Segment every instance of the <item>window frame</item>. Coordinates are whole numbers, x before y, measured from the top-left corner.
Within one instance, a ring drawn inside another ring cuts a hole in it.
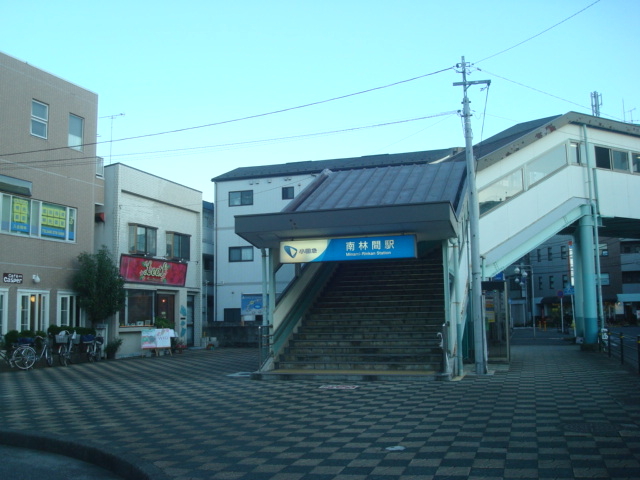
[[[79,116],[69,112],[68,138],[68,147],[74,150],[82,152],[84,149],[84,131],[85,119]],[[72,143],[72,138],[77,140],[79,138],[75,135],[72,136],[72,119],[78,119],[80,122],[80,130],[79,143]]]
[[[30,130],[30,134],[39,138],[48,139],[48,133],[49,111],[49,105],[43,102],[33,99],[31,105]],[[34,112],[34,106],[38,105],[44,107],[45,111],[45,116],[43,117]],[[44,131],[44,135],[34,132],[34,124],[38,124],[43,126]]]
[[[228,202],[230,207],[243,206],[253,205],[253,190],[243,190],[239,191],[230,191],[229,193]]]
[[[282,187],[282,200],[291,200],[295,198],[295,190],[293,186],[284,186],[286,187]]]
[[[128,253],[136,255],[144,255],[157,256],[157,234],[158,230],[157,228],[135,223],[129,223],[128,242]],[[144,251],[138,249],[138,237],[140,236],[138,229],[144,229],[144,238],[145,246]],[[153,235],[149,234],[153,233]]]
[[[175,232],[166,232],[166,257],[170,259],[183,260],[190,261],[190,245],[191,235]],[[176,246],[178,250],[176,252]]]
[[[76,243],[77,219],[77,208],[5,193],[0,193],[0,234],[15,235],[52,241],[61,241],[67,243]]]
[[[253,246],[230,246],[228,249],[228,259],[229,263],[253,262],[255,257],[254,254],[254,250],[255,250]],[[245,252],[251,252],[250,259],[245,257]],[[240,258],[236,259],[234,253],[239,251],[239,257]]]

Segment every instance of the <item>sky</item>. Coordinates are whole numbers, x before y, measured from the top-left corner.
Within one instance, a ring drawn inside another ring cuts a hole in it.
[[[601,94],[600,116],[640,124],[639,60],[640,28],[640,0],[456,0],[295,0],[184,0],[180,2],[138,0],[99,2],[71,0],[0,1],[0,51],[93,92],[99,95],[98,153],[107,165],[120,162],[200,191],[205,201],[214,201],[213,178],[240,167],[407,152],[464,146],[462,103],[461,70],[455,65],[468,62],[468,81],[491,80],[489,88],[482,84],[469,87],[474,144],[518,123],[573,111],[592,114],[591,93]]]

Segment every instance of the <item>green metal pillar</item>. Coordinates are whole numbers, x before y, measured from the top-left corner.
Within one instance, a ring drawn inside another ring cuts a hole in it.
[[[588,345],[597,343],[598,333],[598,321],[595,264],[595,247],[593,234],[594,228],[594,221],[592,215],[585,215],[580,219],[578,229],[580,255],[582,268],[582,282],[584,325],[584,343]]]

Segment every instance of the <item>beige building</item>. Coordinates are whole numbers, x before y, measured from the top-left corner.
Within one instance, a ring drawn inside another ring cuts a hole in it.
[[[94,251],[94,226],[101,219],[96,214],[96,206],[104,204],[104,183],[101,158],[96,157],[96,140],[98,96],[94,93],[0,52],[0,275],[0,330],[2,334],[10,330],[45,330],[51,324],[85,326],[70,285],[79,253]]]

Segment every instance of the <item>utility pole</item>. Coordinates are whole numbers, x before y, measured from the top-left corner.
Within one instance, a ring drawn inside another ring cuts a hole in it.
[[[467,64],[463,55],[462,62],[455,66],[461,70],[463,81],[454,83],[453,86],[463,86],[463,112],[465,136],[466,165],[467,169],[468,206],[470,230],[470,247],[472,276],[471,289],[471,308],[474,330],[474,342],[476,374],[487,374],[487,353],[485,325],[482,315],[482,302],[481,279],[482,269],[479,244],[479,203],[477,193],[475,159],[473,153],[473,137],[470,119],[471,115],[467,91],[469,86],[480,84],[490,85],[490,80],[474,81],[467,81]]]

